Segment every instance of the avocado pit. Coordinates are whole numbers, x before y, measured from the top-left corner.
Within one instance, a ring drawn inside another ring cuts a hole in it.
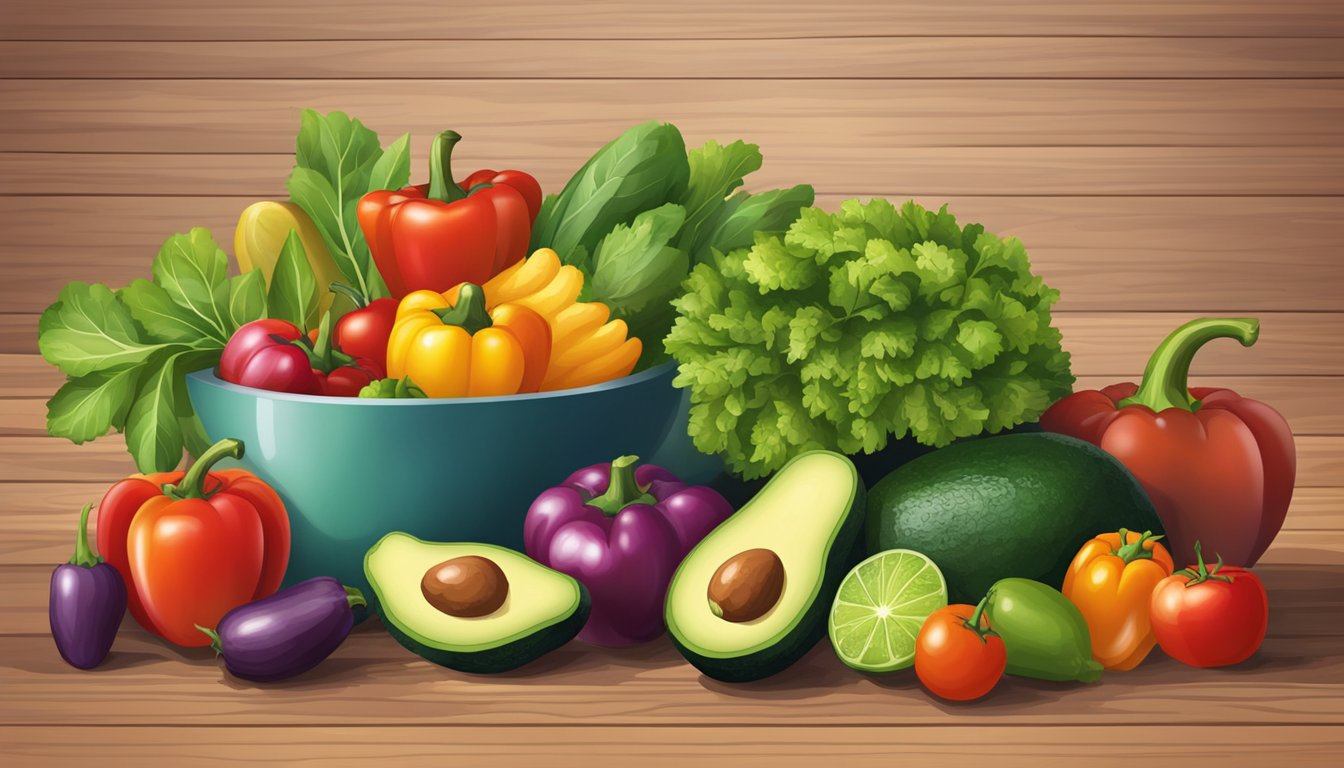
[[[427,602],[441,612],[456,617],[471,618],[489,615],[500,608],[508,597],[509,585],[503,570],[492,560],[475,554],[450,559],[433,566],[426,571],[421,582],[421,591]]]
[[[708,589],[708,599],[711,612],[723,620],[736,623],[748,622],[765,615],[779,600],[783,590],[785,574],[782,561],[772,549],[754,548],[737,554],[720,565],[711,578]]]

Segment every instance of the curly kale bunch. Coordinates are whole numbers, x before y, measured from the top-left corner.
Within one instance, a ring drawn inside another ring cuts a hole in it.
[[[1032,274],[1026,251],[1016,238],[998,238],[976,223],[961,227],[945,207],[935,213],[909,201],[898,209],[887,200],[845,201],[837,214],[807,207],[784,233],[756,233],[753,247],[712,254],[712,263],[698,264],[684,283],[685,294],[673,302],[678,314],[665,346],[680,365],[676,385],[691,389],[690,435],[700,451],[721,455],[731,470],[747,479],[767,475],[801,451],[822,448],[850,454],[878,452],[892,438],[909,436],[926,445],[942,446],[959,437],[996,432],[1037,418],[1050,403],[1069,392],[1074,379],[1049,310],[1060,295]]]

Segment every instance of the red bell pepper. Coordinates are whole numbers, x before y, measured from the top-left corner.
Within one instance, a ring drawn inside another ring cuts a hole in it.
[[[450,166],[452,148],[462,138],[455,131],[444,131],[434,139],[430,154],[430,183],[400,189],[374,191],[362,197],[357,206],[357,217],[379,271],[395,299],[419,289],[442,293],[463,282],[479,284],[526,257],[533,222],[541,205],[541,188],[534,178],[520,171],[476,171],[461,185],[455,183]]]
[[[336,323],[334,330],[334,342],[336,347],[344,353],[364,362],[377,379],[385,378],[386,374],[387,344],[394,324],[399,303],[396,299],[381,298],[365,304],[363,298],[357,291],[341,283],[332,283],[330,289],[347,295],[355,303],[356,309],[342,316]]]
[[[365,360],[352,357],[331,345],[331,321],[328,313],[323,319],[315,340],[311,340],[293,324],[283,320],[266,319],[249,322],[236,331],[222,352],[219,370],[220,378],[231,383],[272,391],[340,397],[356,397],[362,388],[377,378],[373,364]]]
[[[97,545],[104,559],[120,573],[128,588],[128,603],[132,614],[145,629],[181,646],[204,646],[211,642],[195,626],[214,627],[225,613],[237,606],[275,593],[282,580],[289,560],[290,526],[283,502],[269,485],[241,469],[209,471],[214,464],[225,457],[241,458],[243,443],[225,438],[204,452],[189,470],[132,477],[113,485],[98,507]]]
[[[1148,362],[1141,385],[1125,383],[1073,394],[1052,405],[1041,417],[1042,428],[1092,442],[1119,459],[1144,486],[1161,517],[1172,555],[1179,567],[1196,561],[1195,545],[1200,539],[1208,550],[1217,551],[1230,562],[1247,567],[1253,566],[1279,532],[1292,496],[1297,461],[1292,433],[1285,419],[1271,407],[1222,388],[1186,388],[1192,358],[1205,343],[1218,338],[1235,338],[1249,348],[1258,338],[1259,324],[1255,319],[1205,318],[1189,322],[1175,330],[1159,345]]]

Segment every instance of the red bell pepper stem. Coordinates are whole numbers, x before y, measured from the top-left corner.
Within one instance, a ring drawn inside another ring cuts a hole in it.
[[[487,310],[485,294],[481,287],[472,283],[465,283],[460,287],[456,303],[451,307],[431,310],[446,325],[455,325],[461,327],[472,335],[494,324]]]
[[[1203,345],[1217,338],[1236,338],[1245,348],[1253,345],[1258,338],[1259,322],[1256,318],[1204,318],[1191,321],[1177,328],[1161,342],[1150,357],[1140,386],[1133,396],[1120,401],[1117,406],[1143,405],[1158,413],[1171,407],[1193,412],[1198,409],[1199,403],[1190,394],[1188,388],[1189,371],[1194,356]]]
[[[426,195],[428,199],[444,202],[453,202],[467,198],[467,194],[455,181],[451,169],[451,155],[454,145],[463,138],[456,131],[446,130],[437,135],[432,142],[430,152],[430,184]]]
[[[68,560],[68,564],[74,565],[86,568],[91,568],[103,562],[102,558],[93,553],[87,541],[87,523],[93,505],[89,503],[84,506],[81,512],[79,524],[78,536],[74,555]]]
[[[608,487],[605,493],[589,500],[588,505],[595,507],[610,517],[618,514],[626,507],[635,503],[650,505],[658,503],[656,499],[639,486],[635,477],[635,466],[638,461],[638,456],[628,455],[613,460],[611,464]]]
[[[209,471],[219,461],[225,458],[240,459],[244,453],[244,444],[240,441],[229,437],[217,442],[204,452],[191,466],[177,484],[164,485],[164,494],[176,499],[205,499],[209,497],[204,488]]]

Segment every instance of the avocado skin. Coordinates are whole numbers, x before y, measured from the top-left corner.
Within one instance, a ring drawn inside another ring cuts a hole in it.
[[[863,556],[864,505],[865,490],[862,480],[856,477],[855,495],[826,560],[825,572],[818,595],[794,629],[776,644],[747,655],[725,658],[708,657],[697,653],[680,642],[675,633],[668,632],[673,644],[686,660],[707,676],[720,681],[733,683],[754,681],[777,674],[793,664],[810,650],[826,635],[829,611],[841,581]]]
[[[868,495],[866,540],[870,554],[902,546],[930,556],[946,577],[950,602],[975,604],[997,580],[1009,577],[1028,578],[1059,588],[1071,559],[1088,538],[1121,528],[1162,534],[1161,520],[1140,484],[1117,460],[1092,444],[1062,435],[1043,433],[1006,435],[958,443],[912,461],[894,471],[874,486]]]
[[[484,651],[470,652],[455,652],[424,645],[403,632],[392,618],[383,617],[383,623],[387,630],[402,646],[433,663],[463,672],[475,674],[488,674],[506,672],[522,666],[562,646],[575,637],[585,624],[589,613],[591,601],[587,589],[580,584],[580,599],[575,611],[564,620],[508,644]]]

